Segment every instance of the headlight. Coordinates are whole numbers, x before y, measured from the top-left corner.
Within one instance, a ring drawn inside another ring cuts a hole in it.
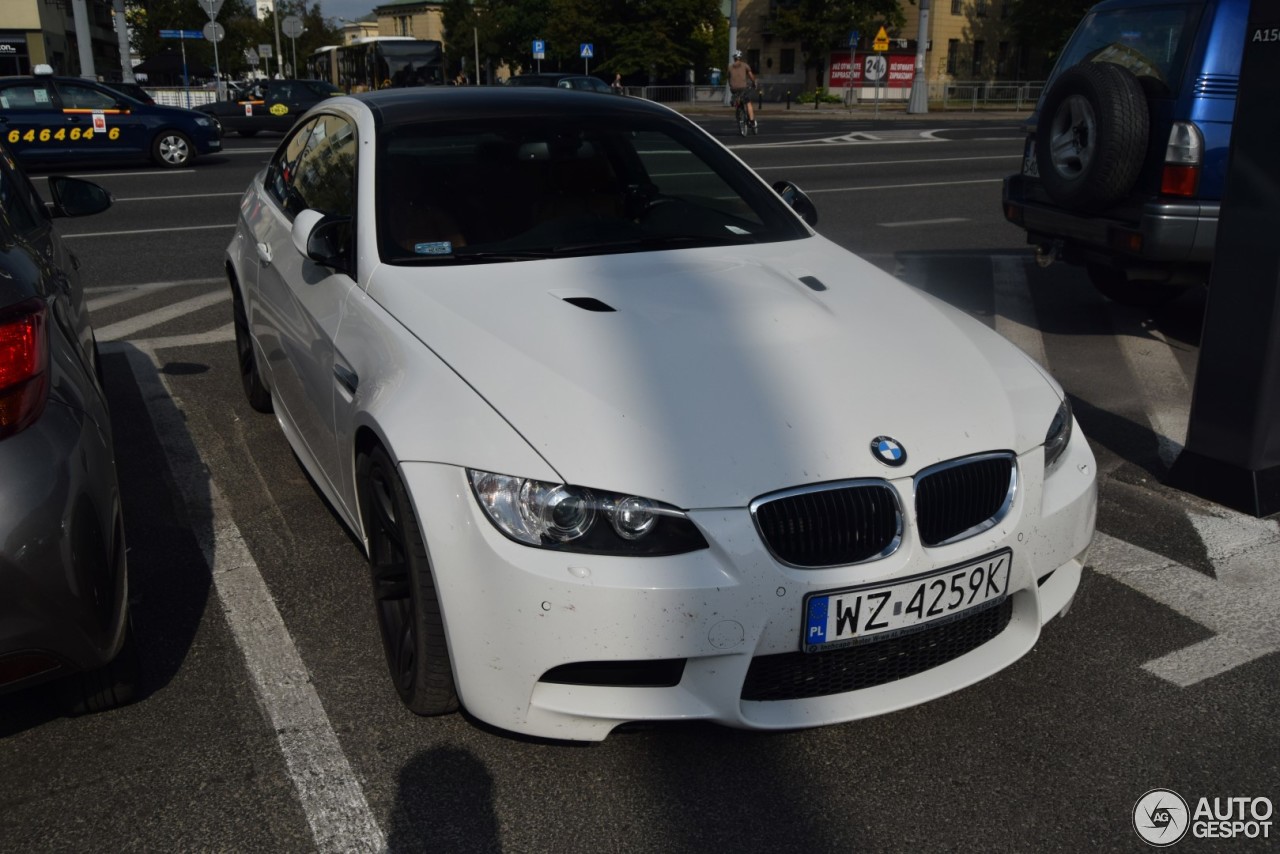
[[[679,554],[704,548],[708,545],[696,527],[679,509],[641,497],[527,479],[468,469],[467,474],[477,501],[495,527],[509,538],[531,546],[572,552],[640,556],[657,556]]]
[[[209,127],[213,126],[213,122],[208,118],[196,118],[195,123],[199,126],[205,127]]]
[[[1071,440],[1073,419],[1069,400],[1064,399],[1057,411],[1047,431],[1044,444],[1045,456],[1045,468],[1046,472],[1051,469],[1062,455]]]

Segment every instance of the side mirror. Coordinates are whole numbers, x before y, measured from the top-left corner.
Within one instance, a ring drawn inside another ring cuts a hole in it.
[[[818,213],[816,207],[807,195],[795,185],[788,181],[781,181],[773,184],[772,188],[810,227],[815,227],[818,221]]]
[[[110,193],[94,183],[81,179],[59,175],[49,176],[48,183],[53,202],[50,213],[55,217],[72,217],[96,214],[108,209],[114,201]]]
[[[291,231],[292,243],[301,254],[324,267],[349,272],[349,252],[351,229],[351,218],[326,215],[312,208],[301,211],[295,218]]]

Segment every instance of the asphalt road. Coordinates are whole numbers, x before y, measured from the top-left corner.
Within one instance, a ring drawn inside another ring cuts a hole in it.
[[[118,201],[105,215],[61,223],[87,268],[92,311],[104,351],[125,505],[136,630],[144,652],[145,698],[130,707],[90,717],[63,718],[50,690],[0,698],[0,851],[236,850],[607,851],[1059,851],[1143,849],[1131,825],[1135,801],[1150,789],[1165,786],[1187,798],[1280,797],[1280,726],[1274,718],[1280,677],[1276,521],[1242,517],[1162,485],[1185,430],[1205,295],[1192,293],[1153,313],[1108,304],[1073,267],[1037,268],[1021,234],[999,215],[999,179],[1018,167],[1021,140],[1013,120],[856,122],[764,112],[761,136],[738,139],[724,117],[699,118],[768,180],[794,180],[820,208],[819,231],[910,283],[948,300],[1005,334],[1046,364],[1066,387],[1100,464],[1100,533],[1076,604],[1021,662],[985,682],[914,709],[842,726],[766,736],[695,724],[637,728],[588,747],[515,739],[461,715],[421,720],[402,709],[386,677],[361,553],[299,467],[272,418],[251,412],[238,386],[222,262],[241,191],[279,138],[228,139],[226,152],[179,173],[145,167],[76,171],[110,188]],[[1266,848],[1270,840],[1188,838],[1177,849],[1230,851]],[[282,710],[280,696],[305,699]]]

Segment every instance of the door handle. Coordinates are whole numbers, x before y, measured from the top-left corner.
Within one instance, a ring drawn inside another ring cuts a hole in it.
[[[358,375],[352,370],[344,365],[334,363],[333,371],[334,375],[338,381],[351,395],[355,395],[358,385]]]
[[[256,244],[257,253],[261,263],[265,265],[271,264],[272,260],[272,253],[270,245],[262,242]]]

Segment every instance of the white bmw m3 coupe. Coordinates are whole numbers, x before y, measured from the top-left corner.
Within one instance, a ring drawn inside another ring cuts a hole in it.
[[[965,314],[907,286],[814,232],[814,205],[793,184],[768,185],[704,131],[672,111],[648,102],[551,88],[393,90],[327,100],[302,118],[243,196],[236,233],[227,251],[240,373],[251,406],[274,415],[315,484],[368,551],[376,612],[393,684],[409,709],[430,716],[459,708],[502,729],[556,739],[600,740],[622,722],[697,719],[762,730],[810,727],[890,712],[958,690],[1009,666],[1033,646],[1044,624],[1071,604],[1095,525],[1095,461],[1059,385],[1020,351]]]

